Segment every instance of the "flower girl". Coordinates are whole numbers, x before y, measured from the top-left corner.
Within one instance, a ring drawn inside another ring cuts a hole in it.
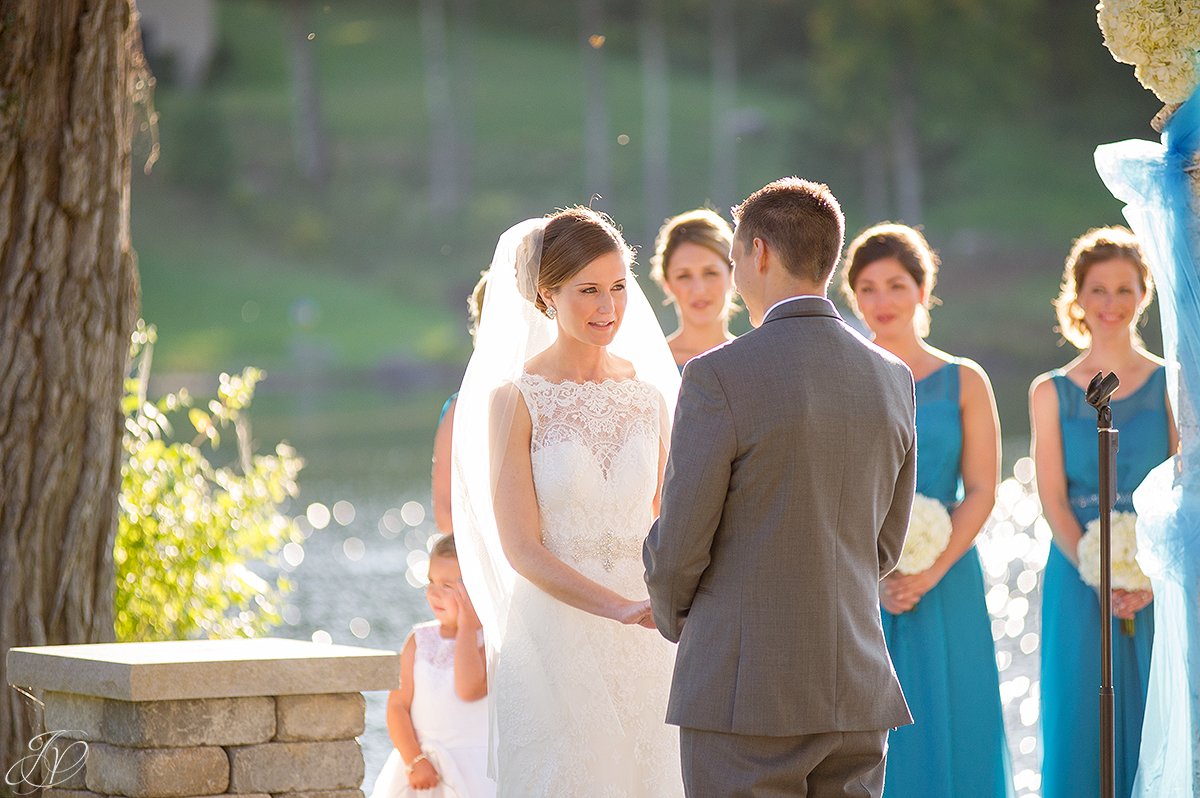
[[[426,598],[436,620],[416,625],[406,641],[401,656],[401,686],[389,694],[387,720],[388,732],[395,747],[378,777],[371,798],[493,798],[496,785],[487,777],[488,723],[486,666],[480,623],[463,587],[453,536],[441,538],[431,552]]]

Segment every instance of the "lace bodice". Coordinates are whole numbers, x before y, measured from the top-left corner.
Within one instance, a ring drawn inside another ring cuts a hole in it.
[[[657,489],[660,440],[665,404],[655,388],[637,379],[554,383],[540,376],[525,373],[517,382],[532,418],[531,461],[540,514],[542,538],[549,551],[591,578],[618,589],[624,580],[615,573],[622,561],[635,563],[640,577],[642,542],[652,521],[652,502]]]
[[[674,657],[673,647],[653,631],[589,614],[556,600],[528,582],[518,579],[494,678],[498,729],[499,795],[503,798],[542,798],[583,795],[601,798],[683,798],[678,775],[678,735],[663,722]],[[524,374],[515,382],[531,415],[531,462],[543,541],[549,551],[588,578],[631,600],[647,597],[640,549],[652,520],[652,503],[656,491],[665,404],[656,387],[638,380],[554,383],[538,375]]]

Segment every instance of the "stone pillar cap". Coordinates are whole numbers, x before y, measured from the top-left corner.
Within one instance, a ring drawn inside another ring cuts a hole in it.
[[[7,656],[7,677],[10,684],[21,687],[129,701],[138,701],[359,692],[397,688],[399,681],[399,654],[389,651],[278,638],[239,639],[96,644],[11,648]]]

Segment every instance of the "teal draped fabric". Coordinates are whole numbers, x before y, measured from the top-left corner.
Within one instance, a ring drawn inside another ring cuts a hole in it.
[[[1139,562],[1151,579],[1155,592],[1154,611],[1157,628],[1135,795],[1144,798],[1163,796],[1200,796],[1200,467],[1200,411],[1200,262],[1196,219],[1187,172],[1200,146],[1200,88],[1174,114],[1165,127],[1160,144],[1137,140],[1105,145],[1095,151],[1098,171],[1113,195],[1126,203],[1125,216],[1144,246],[1158,289],[1170,395],[1180,430],[1181,454],[1155,468],[1137,491]]]

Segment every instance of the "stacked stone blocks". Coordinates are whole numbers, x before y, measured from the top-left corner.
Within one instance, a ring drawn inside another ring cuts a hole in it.
[[[304,665],[293,656],[285,665],[292,678],[276,685],[280,694],[128,700],[132,691],[106,684],[100,689],[80,687],[79,672],[91,668],[85,660],[73,663],[71,680],[54,675],[54,666],[34,679],[25,668],[25,681],[41,681],[46,731],[63,733],[52,742],[52,749],[63,754],[63,770],[80,759],[81,747],[72,743],[81,739],[88,744],[83,766],[68,778],[54,778],[54,787],[43,792],[46,798],[210,798],[216,796],[250,798],[362,798],[363,757],[356,737],[364,732],[365,700],[360,692],[291,694],[294,689],[311,690],[316,683],[300,675]],[[383,689],[398,682],[398,657],[392,652],[370,652],[362,661],[341,663],[356,671],[349,680],[352,689]],[[159,684],[151,691],[161,695],[222,692],[237,693],[263,688],[271,665],[256,661],[242,679],[234,679],[221,690],[182,685],[166,689]],[[316,668],[321,679],[328,675],[329,661]],[[347,687],[346,677],[330,683]],[[10,656],[10,676],[21,676],[21,666],[14,675]]]

